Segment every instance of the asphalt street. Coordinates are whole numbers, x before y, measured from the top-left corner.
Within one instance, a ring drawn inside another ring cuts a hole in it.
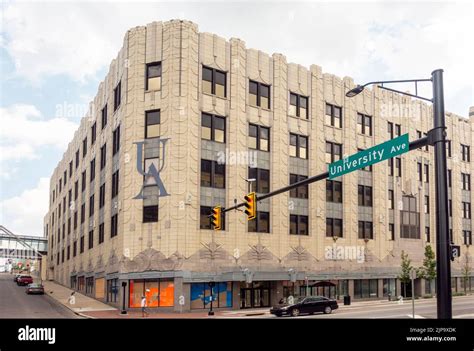
[[[0,276],[0,318],[79,318],[76,314],[57,302],[52,298],[46,295],[26,295],[24,286],[18,286],[13,280],[13,275],[1,273]]]

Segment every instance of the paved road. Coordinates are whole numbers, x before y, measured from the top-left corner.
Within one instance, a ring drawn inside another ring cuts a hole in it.
[[[0,318],[78,318],[78,316],[65,307],[59,304],[52,298],[46,295],[29,295],[25,294],[25,287],[19,286],[13,281],[13,276],[9,274],[0,273]]]
[[[376,300],[371,304],[343,306],[329,315],[321,314],[309,315],[305,315],[297,317],[282,317],[285,318],[299,318],[303,319],[308,318],[351,318],[374,319],[393,318],[397,319],[404,318],[412,318],[412,308],[411,299],[400,305],[395,302],[391,303],[382,303]],[[474,295],[462,297],[455,297],[453,300],[453,318],[457,318],[474,319]],[[436,318],[436,299],[421,299],[415,301],[415,318],[423,318],[432,319]],[[266,313],[262,315],[257,315],[249,317],[228,315],[223,318],[278,318],[274,316]]]

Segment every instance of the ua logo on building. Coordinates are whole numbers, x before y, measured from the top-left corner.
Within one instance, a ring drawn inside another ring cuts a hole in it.
[[[137,156],[136,158],[137,162],[136,166],[139,173],[144,176],[144,182],[142,187],[138,195],[133,198],[136,199],[144,199],[143,192],[145,186],[156,185],[159,191],[158,197],[162,197],[171,195],[167,191],[160,177],[160,173],[164,167],[165,161],[165,155],[166,143],[170,138],[165,138],[163,139],[159,138],[154,140],[154,142],[158,142],[159,154],[157,158],[158,162],[156,165],[152,162],[145,171],[142,163],[143,149],[144,141],[134,143],[137,147]]]

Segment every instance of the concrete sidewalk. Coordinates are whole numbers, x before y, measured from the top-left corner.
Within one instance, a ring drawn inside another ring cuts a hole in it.
[[[97,300],[79,293],[75,291],[75,304],[71,305],[68,300],[73,290],[56,283],[52,281],[43,281],[43,285],[45,289],[45,293],[53,298],[57,301],[71,310],[75,313],[83,317],[91,318],[84,313],[89,312],[93,312],[102,311],[119,313],[119,310]]]

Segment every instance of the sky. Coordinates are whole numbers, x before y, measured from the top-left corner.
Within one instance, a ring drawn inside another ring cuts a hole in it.
[[[472,1],[451,2],[445,1],[369,1],[245,2],[214,1],[128,2],[55,1],[51,2],[2,0],[0,23],[0,223],[17,234],[42,236],[43,232],[43,219],[48,209],[49,195],[49,178],[66,149],[108,69],[111,60],[116,57],[128,29],[155,21],[186,19],[197,23],[200,31],[214,33],[227,39],[234,37],[244,40],[248,48],[256,48],[268,53],[282,53],[288,61],[308,66],[315,64],[322,66],[324,72],[353,77],[356,83],[384,79],[426,78],[437,68],[445,69],[445,109],[467,118],[469,107],[474,105],[473,79],[474,75],[474,18]],[[421,90],[428,95],[430,90]]]

